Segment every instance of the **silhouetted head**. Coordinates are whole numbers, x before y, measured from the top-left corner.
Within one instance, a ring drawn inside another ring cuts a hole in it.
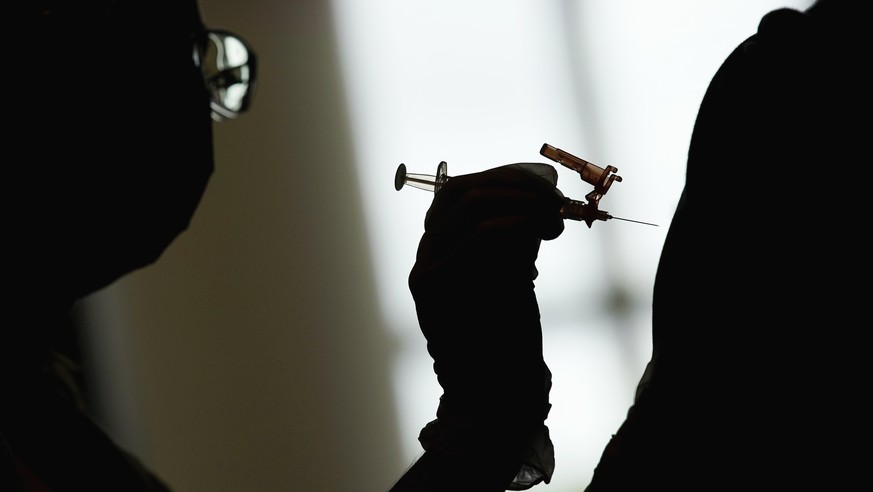
[[[214,168],[210,95],[195,53],[203,53],[204,26],[195,0],[44,0],[15,2],[13,19],[16,33],[6,71],[9,142],[6,161],[10,219],[5,236],[10,245],[8,286],[16,292],[15,300],[34,305],[55,301],[70,301],[101,288],[126,273],[155,261],[178,234],[187,228]]]

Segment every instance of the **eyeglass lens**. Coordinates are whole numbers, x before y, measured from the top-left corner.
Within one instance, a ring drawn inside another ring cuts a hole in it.
[[[201,60],[201,67],[212,102],[213,118],[219,121],[228,118],[233,118],[247,110],[252,95],[255,76],[254,71],[254,55],[243,40],[231,34],[220,31],[206,31],[205,36],[205,43]]]

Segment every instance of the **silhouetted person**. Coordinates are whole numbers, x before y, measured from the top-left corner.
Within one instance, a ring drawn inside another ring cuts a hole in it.
[[[652,357],[627,418],[605,449],[587,492],[648,490],[842,490],[857,467],[854,441],[860,428],[858,399],[867,384],[861,370],[863,358],[859,320],[865,317],[863,280],[868,276],[864,192],[854,176],[864,159],[859,121],[869,110],[869,17],[869,3],[849,0],[820,0],[806,11],[779,9],[764,16],[756,32],[731,53],[714,76],[703,99],[690,140],[685,184],[660,257],[653,293]]]
[[[653,490],[846,490],[849,484],[866,483],[863,446],[866,426],[866,281],[870,275],[862,171],[869,106],[869,18],[865,1],[820,0],[805,12],[781,8],[763,17],[757,33],[735,48],[715,75],[702,101],[689,146],[686,179],[659,261],[653,296],[652,356],[627,417],[604,451],[587,492]],[[519,449],[537,424],[535,408],[547,408],[548,385],[543,385],[538,313],[530,279],[539,239],[556,238],[554,192],[538,178],[498,168],[471,175],[452,177],[435,196],[409,282],[421,324],[444,395],[439,408],[447,414],[457,392],[464,403],[438,437],[452,445],[428,449],[396,485],[395,490],[503,490],[520,467]],[[421,435],[424,445],[431,438],[427,427]]]
[[[117,491],[166,490],[165,485],[118,445],[91,419],[79,380],[70,314],[76,302],[130,272],[153,263],[189,224],[213,170],[212,115],[229,118],[246,109],[248,101],[223,99],[222,85],[241,75],[205,49],[210,43],[195,0],[15,1],[3,8],[13,11],[7,20],[16,35],[7,49],[5,114],[3,320],[0,342],[0,489],[5,490],[108,490]],[[223,66],[223,77],[206,79]],[[205,66],[210,55],[221,63]]]

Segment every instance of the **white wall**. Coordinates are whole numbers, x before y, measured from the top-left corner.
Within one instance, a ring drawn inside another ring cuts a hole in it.
[[[806,6],[809,1],[668,0],[441,2],[386,0],[272,1],[200,0],[205,23],[240,33],[254,45],[260,60],[260,81],[252,112],[240,119],[215,125],[217,170],[191,227],[154,266],[132,274],[91,299],[93,357],[106,398],[102,409],[107,427],[180,492],[295,491],[384,492],[420,452],[415,439],[419,428],[433,417],[439,393],[405,284],[430,196],[421,190],[393,190],[393,172],[402,161],[414,172],[431,173],[442,159],[454,175],[518,161],[546,162],[537,152],[544,141],[602,165],[616,165],[622,178],[600,202],[613,215],[659,223],[658,229],[615,221],[594,224],[570,223],[561,237],[542,246],[537,287],[543,317],[546,357],[554,374],[553,409],[549,422],[557,452],[557,468],[550,492],[581,491],[610,433],[619,425],[648,354],[648,319],[655,265],[684,176],[684,159],[696,109],[710,76],[733,47],[754,30],[761,15],[778,5]],[[566,195],[581,199],[590,188],[561,167],[559,185]]]

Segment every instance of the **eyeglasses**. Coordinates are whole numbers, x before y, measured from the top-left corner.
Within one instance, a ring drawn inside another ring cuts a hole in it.
[[[257,62],[256,55],[247,42],[236,35],[226,30],[202,30],[195,38],[193,53],[194,62],[201,70],[210,98],[211,116],[213,120],[218,122],[235,118],[248,110],[255,90]]]

